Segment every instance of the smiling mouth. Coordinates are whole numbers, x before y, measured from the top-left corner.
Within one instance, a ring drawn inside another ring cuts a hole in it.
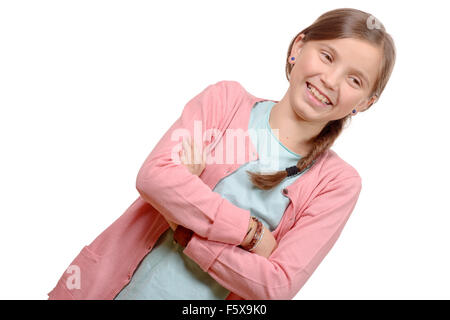
[[[307,89],[316,100],[321,103],[328,106],[333,106],[333,102],[332,104],[330,100],[319,92],[319,90],[317,89],[312,85],[308,82],[306,82]],[[321,96],[323,97],[320,97]]]

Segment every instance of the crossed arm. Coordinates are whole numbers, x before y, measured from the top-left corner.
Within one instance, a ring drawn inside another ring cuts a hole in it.
[[[189,141],[183,140],[183,147],[179,153],[181,162],[191,173],[195,175],[200,176],[205,167],[206,163],[205,158],[205,153],[200,155],[199,149],[193,142],[192,145]],[[259,244],[252,252],[258,255],[268,258],[273,251],[277,247],[277,243],[274,237],[270,231],[263,224],[264,232],[263,236]],[[242,245],[248,244],[251,240],[255,232],[256,226],[250,218],[249,226],[249,230],[252,229],[247,235],[241,244]],[[166,219],[172,230],[176,231],[175,230],[178,225],[174,222],[166,218]],[[202,159],[201,163],[196,163],[195,159]]]

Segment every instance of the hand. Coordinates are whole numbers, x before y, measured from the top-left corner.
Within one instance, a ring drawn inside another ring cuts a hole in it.
[[[203,171],[206,165],[206,153],[204,148],[203,152],[195,142],[191,144],[188,140],[183,138],[182,146],[182,150],[179,152],[180,158],[181,163],[186,166],[189,171],[193,174],[199,176]],[[201,163],[195,163],[199,161]]]
[[[271,254],[277,247],[277,242],[271,231],[263,225],[264,232],[261,239],[254,250],[248,252],[250,252],[268,258]],[[256,231],[257,222],[252,221],[251,224],[253,230],[250,232],[241,244],[242,247],[248,246],[254,235]]]
[[[182,149],[179,153],[181,163],[193,174],[199,176],[203,171],[206,165],[206,154],[204,151],[202,155],[200,148],[195,144],[191,145],[190,142],[183,138]],[[174,232],[178,225],[172,221],[168,220],[167,221]],[[195,163],[196,158],[197,159],[201,160],[201,163]]]
[[[277,247],[277,242],[275,238],[268,228],[267,229],[263,224],[264,233],[260,242],[255,249],[251,252],[262,256],[268,258],[271,254]]]

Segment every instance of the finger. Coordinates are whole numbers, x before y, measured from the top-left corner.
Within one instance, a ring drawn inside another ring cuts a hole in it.
[[[191,148],[193,155],[193,160],[195,164],[198,164],[198,161],[200,161],[199,157],[199,153],[198,153],[199,151],[197,143],[194,140],[194,143],[192,143]]]
[[[205,164],[206,160],[206,148],[205,148],[201,146],[199,146],[198,149],[198,155],[199,161],[202,166]]]
[[[191,157],[192,163],[197,164],[199,160],[198,149],[198,145],[194,142],[196,141],[192,141],[190,144]]]
[[[188,143],[185,138],[183,138],[182,143],[183,148],[187,148],[188,144]]]
[[[189,144],[187,140],[184,137],[183,139],[183,147],[185,156],[185,160],[187,161],[192,161],[191,159],[192,155],[192,151],[191,153],[188,143]],[[190,163],[192,162],[188,162]]]
[[[184,139],[183,141],[183,146],[181,150],[180,151],[181,156],[180,157],[182,160],[183,164],[190,164],[188,163],[189,157],[189,153],[188,149],[186,145],[186,141]]]
[[[180,161],[183,163],[181,164],[185,164],[186,163],[186,159],[183,151],[180,151]]]
[[[192,142],[188,140],[187,142],[189,155],[189,160],[191,161],[190,164],[196,163],[194,162],[195,160],[195,150]]]
[[[203,150],[203,161],[205,165],[206,163],[206,161],[208,152],[208,148],[206,146]]]
[[[195,143],[195,142],[194,140],[193,143],[191,143],[192,160],[192,163],[198,163],[196,162],[197,160],[197,149]]]

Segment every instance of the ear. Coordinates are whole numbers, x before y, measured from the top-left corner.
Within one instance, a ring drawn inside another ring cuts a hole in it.
[[[300,34],[296,39],[294,42],[291,52],[291,56],[295,56],[299,54],[301,48],[303,47],[304,43],[302,40],[305,36],[305,34]]]
[[[370,107],[378,100],[378,96],[376,94],[374,95],[369,99],[368,100],[365,104],[365,105],[362,110],[359,111],[364,111],[368,109]]]

